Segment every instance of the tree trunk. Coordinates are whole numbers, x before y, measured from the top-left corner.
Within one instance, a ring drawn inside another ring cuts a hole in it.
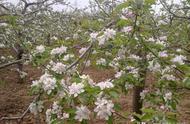
[[[134,86],[133,97],[133,112],[137,114],[142,114],[142,111],[141,110],[143,106],[143,100],[142,100],[140,95],[141,93],[144,89],[146,80],[147,66],[146,51],[141,48],[141,49],[138,55],[143,59],[139,62],[140,67],[139,74],[140,77],[138,78],[141,79],[141,80],[138,85]],[[134,116],[134,118],[140,121],[140,119],[136,116]]]
[[[134,87],[133,98],[133,112],[134,112],[138,114],[142,114],[141,108],[143,107],[143,101],[141,99],[140,93],[143,91],[144,87],[140,86],[136,86]]]
[[[50,33],[48,33],[47,38],[47,45],[49,46],[51,41],[51,37]]]
[[[17,48],[16,54],[17,60],[23,59],[22,58],[24,51],[20,45],[18,44],[16,44],[16,50]],[[17,65],[18,72],[19,80],[18,82],[23,83],[23,80],[20,76],[20,72],[24,71],[23,70],[23,62],[21,61],[22,62],[18,62]]]

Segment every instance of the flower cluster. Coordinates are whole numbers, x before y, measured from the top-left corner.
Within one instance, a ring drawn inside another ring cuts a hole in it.
[[[182,55],[178,55],[174,57],[171,61],[175,63],[179,63],[177,64],[182,65],[184,64],[184,60],[186,60],[186,57]]]
[[[96,61],[97,66],[98,65],[101,65],[106,66],[107,63],[105,59],[104,58],[100,58],[100,59]]]
[[[51,70],[59,74],[60,74],[64,73],[66,69],[66,65],[60,62],[56,63],[53,63]]]
[[[79,94],[84,92],[84,88],[83,90],[84,86],[84,84],[80,83],[76,84],[78,83],[72,83],[72,85],[68,87],[69,89],[69,94],[75,96],[73,97],[77,97]]]
[[[77,108],[75,119],[81,122],[83,120],[90,120],[90,113],[91,113],[89,109],[85,106],[81,105],[82,106],[78,107]]]
[[[52,115],[56,115],[57,118],[60,119],[64,120],[65,119],[69,118],[69,114],[64,112],[63,113],[63,108],[59,105],[57,101],[55,102],[54,102],[51,109],[47,109],[46,112],[46,122],[49,124],[51,124],[51,119]]]
[[[99,87],[100,87],[101,90],[112,88],[114,87],[114,86],[110,80],[106,80],[105,82],[100,82],[97,84],[95,85]]]
[[[124,8],[123,10],[122,8],[122,14],[121,18],[123,19],[127,19],[126,20],[130,18],[132,18],[136,15],[128,8]]]
[[[44,108],[43,103],[42,101],[37,101],[39,102],[32,102],[29,106],[29,108],[30,112],[34,114],[35,116],[38,112],[42,112],[43,108]]]
[[[36,47],[35,53],[39,54],[44,52],[45,51],[45,47],[42,45],[40,45]]]
[[[48,95],[51,94],[52,90],[53,90],[57,87],[56,82],[56,80],[53,76],[46,73],[45,74],[41,76],[39,80],[31,82],[33,83],[32,86],[33,87],[37,87],[41,88],[41,86],[44,90],[45,91],[46,91]]]
[[[53,55],[62,55],[62,54],[66,53],[67,49],[68,48],[64,46],[60,46],[62,47],[59,47],[52,49],[50,54]]]
[[[116,31],[112,29],[106,29],[104,32],[104,34],[98,37],[99,45],[104,45],[107,40],[112,39],[115,37],[116,33]]]
[[[97,116],[101,119],[109,120],[107,119],[109,119],[109,115],[110,116],[113,114],[111,113],[115,111],[113,109],[114,105],[113,102],[110,100],[105,99],[107,98],[97,98],[97,101],[95,102],[96,108],[95,107],[94,111],[97,112]]]

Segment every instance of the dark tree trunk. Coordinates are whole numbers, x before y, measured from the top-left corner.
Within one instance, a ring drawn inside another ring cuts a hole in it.
[[[20,44],[16,44],[16,54],[17,60],[21,60],[23,55],[24,51]],[[17,65],[18,72],[19,80],[18,82],[23,83],[23,80],[20,76],[20,72],[24,71],[23,70],[23,62],[21,61],[22,62],[18,62]]]
[[[133,98],[133,112],[134,112],[138,114],[142,114],[141,108],[143,107],[143,101],[141,99],[140,93],[143,91],[144,87],[140,86],[136,86],[134,87]]]
[[[143,106],[143,100],[142,100],[140,95],[143,90],[144,90],[146,80],[147,66],[147,62],[146,55],[147,53],[143,49],[142,47],[138,55],[143,59],[139,62],[140,67],[139,74],[140,78],[138,79],[141,79],[138,85],[134,86],[133,97],[133,112],[137,114],[142,114],[142,111],[141,110]],[[136,116],[134,116],[134,118],[140,121],[140,119]]]
[[[50,33],[48,33],[47,38],[47,45],[50,45],[51,40],[51,36]]]

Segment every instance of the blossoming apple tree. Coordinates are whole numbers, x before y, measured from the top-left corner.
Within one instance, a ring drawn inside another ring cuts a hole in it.
[[[136,123],[177,123],[177,114],[176,107],[178,102],[177,95],[178,87],[189,88],[189,78],[188,51],[187,45],[189,40],[188,37],[188,19],[185,13],[183,17],[187,18],[182,23],[180,16],[176,16],[177,12],[173,12],[169,4],[162,1],[150,0],[128,0],[121,3],[115,3],[109,11],[102,11],[104,3],[100,1],[95,1],[101,9],[103,15],[107,16],[107,19],[99,21],[97,28],[89,31],[88,27],[82,21],[78,28],[78,32],[74,34],[73,39],[58,39],[51,45],[43,45],[39,44],[31,53],[31,62],[38,66],[42,67],[44,73],[39,79],[32,82],[31,93],[39,96],[37,100],[31,103],[29,107],[31,112],[36,115],[43,111],[46,113],[46,122],[50,124],[65,123],[89,123],[96,118],[100,120],[104,120],[108,123],[114,123],[114,117],[118,116],[127,122]],[[115,77],[99,82],[94,82],[90,76],[83,74],[83,69],[88,66],[93,66],[101,69],[112,68],[115,72]],[[129,90],[133,90],[133,113],[126,113],[122,111],[122,107],[118,101],[120,94],[127,95]],[[158,14],[151,6],[159,2],[165,7],[162,13]],[[80,45],[77,41],[80,32],[85,32],[84,34],[80,33],[84,44]],[[44,100],[51,101],[51,105],[44,107]],[[151,76],[154,77],[154,81],[148,83],[147,78]],[[74,49],[78,46],[84,46],[78,50]],[[93,21],[87,22],[94,25]],[[167,10],[169,6],[170,11]],[[179,6],[185,6],[185,4]]]

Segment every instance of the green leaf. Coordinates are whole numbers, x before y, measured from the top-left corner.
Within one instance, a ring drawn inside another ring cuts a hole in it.
[[[121,28],[127,25],[128,23],[126,20],[122,19],[121,20],[116,23],[118,24],[116,24],[118,28]]]
[[[114,115],[110,116],[107,122],[109,124],[113,124],[113,116]]]
[[[143,108],[142,111],[146,113],[155,113],[156,111],[150,108]]]
[[[153,0],[145,0],[145,2],[144,3],[148,5],[156,4],[154,3],[157,1]]]
[[[184,87],[189,88],[190,88],[190,78],[189,77],[185,79],[184,78],[183,85]]]
[[[150,120],[152,119],[154,115],[152,114],[145,114],[141,117],[141,121],[145,121]]]
[[[117,6],[115,10],[118,12],[122,10],[123,8],[127,8],[129,5],[129,3],[127,2],[125,2]]]
[[[110,91],[109,94],[114,98],[118,98],[119,96],[117,92],[115,91]]]

